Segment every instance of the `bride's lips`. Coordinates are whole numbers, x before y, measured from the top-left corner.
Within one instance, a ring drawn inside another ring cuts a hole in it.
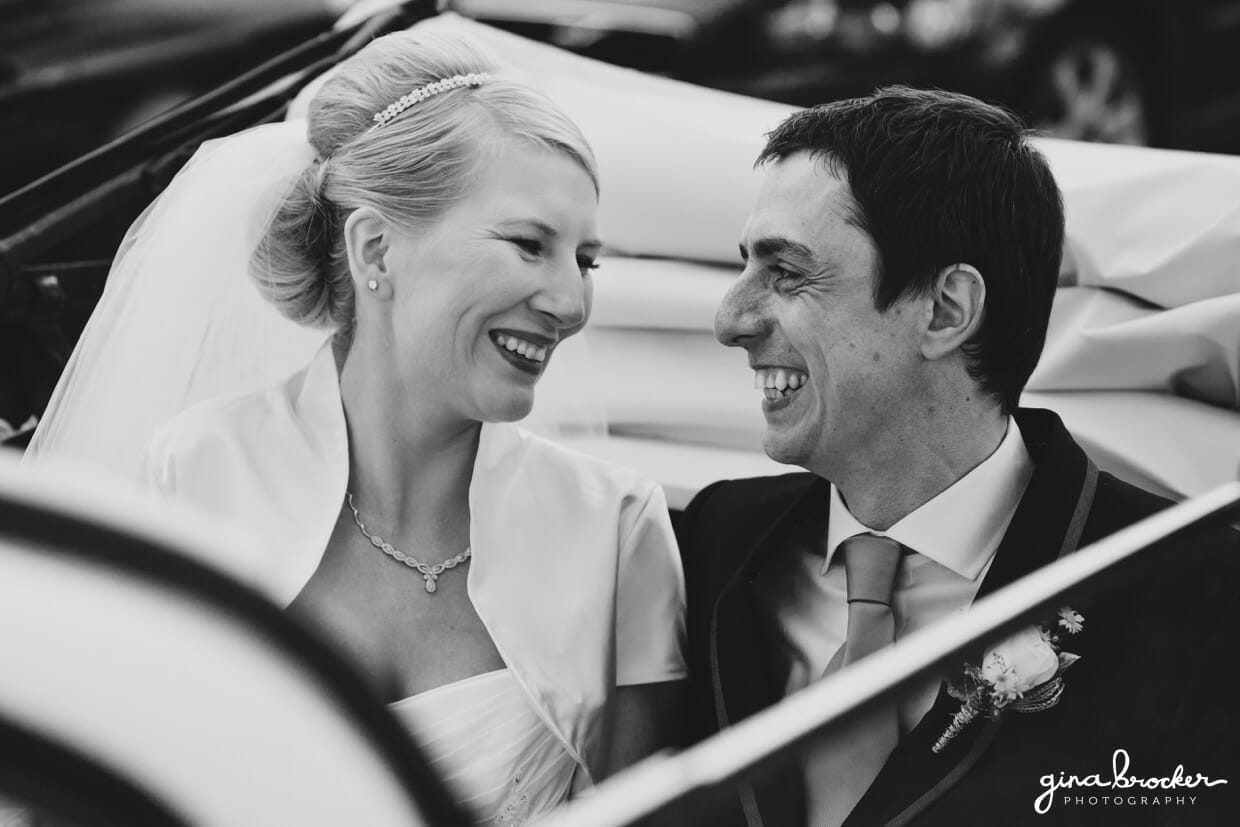
[[[556,344],[556,340],[540,334],[514,329],[496,329],[489,332],[490,339],[502,358],[512,366],[526,374],[537,377],[541,374]]]

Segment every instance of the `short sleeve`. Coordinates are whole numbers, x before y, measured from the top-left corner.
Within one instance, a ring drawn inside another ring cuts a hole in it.
[[[623,535],[619,561],[616,610],[616,663],[617,685],[632,685],[680,680],[686,677],[685,646],[685,594],[683,573],[665,497],[661,488],[651,482],[645,497],[634,498],[623,514],[622,525],[628,529]]]

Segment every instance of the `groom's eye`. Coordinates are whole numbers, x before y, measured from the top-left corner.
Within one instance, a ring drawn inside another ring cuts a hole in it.
[[[771,281],[784,284],[796,280],[800,278],[800,274],[779,264],[770,264],[767,269]]]

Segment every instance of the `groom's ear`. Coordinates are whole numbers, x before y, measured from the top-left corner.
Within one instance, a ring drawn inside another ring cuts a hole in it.
[[[979,271],[971,265],[960,263],[943,268],[938,274],[930,292],[930,318],[922,340],[922,355],[931,360],[941,359],[956,352],[975,335],[984,317],[986,296],[986,284]]]
[[[384,296],[390,295],[392,287],[386,258],[389,246],[389,225],[371,208],[363,207],[355,210],[346,218],[343,231],[349,266],[358,293],[369,293]]]

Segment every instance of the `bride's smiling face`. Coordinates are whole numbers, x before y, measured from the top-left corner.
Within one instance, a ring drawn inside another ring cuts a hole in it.
[[[533,406],[535,384],[552,362],[557,344],[582,329],[588,318],[592,301],[591,269],[601,247],[598,228],[598,196],[592,179],[570,155],[525,143],[510,142],[494,154],[467,195],[448,209],[426,233],[391,233],[384,258],[391,282],[389,332],[397,374],[407,394],[434,398],[448,414],[479,421],[511,421],[524,417]]]

